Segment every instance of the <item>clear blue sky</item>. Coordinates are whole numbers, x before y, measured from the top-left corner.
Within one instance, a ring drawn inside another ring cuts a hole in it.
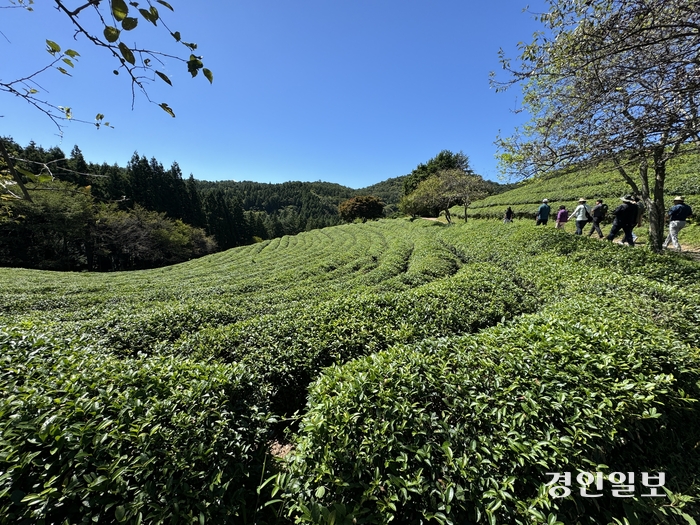
[[[175,119],[137,93],[132,112],[131,87],[125,75],[114,76],[112,59],[81,37],[74,41],[70,23],[48,0],[37,0],[34,12],[0,8],[0,78],[7,82],[40,68],[51,58],[45,50],[47,38],[82,54],[70,78],[51,70],[39,78],[47,99],[73,108],[75,118],[89,120],[103,112],[115,129],[100,129],[76,123],[65,126],[62,139],[51,121],[22,101],[0,92],[0,132],[25,145],[31,140],[45,147],[60,146],[68,155],[74,144],[79,145],[88,161],[125,166],[135,150],[168,166],[176,160],[187,177],[191,172],[197,179],[278,182],[290,180],[325,180],[357,188],[405,174],[443,149],[465,152],[476,172],[495,181],[498,177],[494,141],[499,131],[508,136],[528,115],[512,113],[521,100],[518,88],[499,94],[489,87],[489,71],[499,71],[498,48],[514,57],[518,41],[528,41],[538,25],[522,0],[463,1],[455,0],[199,0],[168,0],[176,12],[154,3],[172,30],[180,31],[184,40],[197,43],[205,64],[215,74],[212,86],[200,75],[192,80],[183,65],[174,61],[158,67],[173,80],[173,88],[156,79],[148,87],[152,100],[169,104],[177,115]],[[169,36],[142,19],[132,36],[138,42],[181,53]],[[83,0],[66,0],[70,8],[82,4]]]

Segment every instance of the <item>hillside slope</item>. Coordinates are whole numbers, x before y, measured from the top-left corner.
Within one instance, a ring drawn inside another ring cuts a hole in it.
[[[700,415],[694,399],[700,398],[700,265],[672,254],[660,256],[520,223],[481,221],[450,227],[427,221],[387,220],[321,229],[230,250],[171,267],[127,273],[93,274],[0,269],[0,459],[0,523],[36,522],[165,523],[305,523],[420,523],[608,523],[634,514],[639,523],[690,523],[683,515],[698,517]],[[552,498],[545,484],[556,470],[617,472],[665,472],[668,498],[643,498],[640,482],[633,499],[612,498],[608,482],[601,499]],[[282,464],[270,458],[271,444],[285,439],[293,450]]]
[[[565,204],[571,210],[581,196],[593,202],[599,197],[610,203],[619,203],[619,197],[632,192],[621,176],[614,168],[598,167],[583,170],[545,176],[537,179],[525,180],[512,190],[475,202],[470,207],[470,211],[474,216],[484,218],[501,218],[506,207],[511,205],[519,216],[534,219],[537,209],[543,198],[548,198],[551,205]],[[669,163],[666,183],[665,197],[666,203],[670,206],[673,196],[682,194],[691,206],[700,209],[700,155],[689,155],[675,159]]]

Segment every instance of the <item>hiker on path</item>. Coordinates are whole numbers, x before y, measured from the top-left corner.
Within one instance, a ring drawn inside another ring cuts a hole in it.
[[[644,204],[639,196],[634,196],[633,200],[634,200],[635,204],[637,207],[637,221],[633,227],[642,227],[642,221],[645,209]],[[638,237],[633,231],[632,233],[632,238],[635,243]]]
[[[544,198],[542,203],[538,209],[538,212],[536,218],[536,225],[545,225],[546,227],[551,210],[550,206],[548,204],[548,199]]]
[[[612,242],[622,228],[624,232],[623,242],[627,242],[630,246],[634,246],[634,241],[632,237],[632,232],[633,228],[636,224],[637,219],[638,209],[631,195],[626,195],[621,198],[622,204],[613,211],[614,218],[611,229],[606,239]]]
[[[503,222],[506,223],[511,223],[513,219],[514,215],[514,213],[511,207],[508,207],[504,215],[504,219]]]
[[[568,220],[568,211],[564,205],[560,205],[559,210],[556,217],[556,229],[564,229],[565,225]]]
[[[585,203],[587,202],[585,198],[580,198],[578,201],[578,205],[571,214],[571,218],[576,221],[576,228],[575,235],[582,235],[583,229],[588,222],[591,218],[590,211],[590,207]]]
[[[692,207],[684,203],[684,199],[681,195],[674,198],[674,205],[668,210],[669,228],[669,233],[663,244],[663,248],[666,249],[671,242],[675,249],[680,252],[681,248],[678,238],[679,231],[687,225],[686,219],[693,215]]]
[[[598,233],[599,238],[603,239],[603,234],[599,224],[604,220],[607,213],[608,208],[607,204],[604,204],[602,199],[598,199],[595,206],[591,209],[591,215],[593,219],[592,224],[590,231],[588,235],[590,237],[594,231]]]

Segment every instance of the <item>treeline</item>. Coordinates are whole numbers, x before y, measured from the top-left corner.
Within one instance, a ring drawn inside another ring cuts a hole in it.
[[[204,199],[213,194],[219,195],[227,202],[242,206],[251,234],[264,239],[269,239],[285,235],[292,235],[305,231],[341,224],[342,221],[338,213],[338,204],[356,195],[357,191],[341,185],[327,182],[287,182],[279,184],[271,184],[246,181],[222,181],[218,182],[198,181],[195,183]]]
[[[382,199],[385,217],[397,215],[401,196],[439,168],[454,167],[470,172],[466,155],[444,151],[408,175],[390,179],[360,190],[326,182],[288,182],[280,184],[228,181],[213,182],[196,180],[191,173],[186,179],[176,161],[168,169],[154,157],[150,159],[135,152],[125,167],[87,162],[78,146],[74,146],[68,157],[59,147],[45,149],[32,142],[24,148],[9,138],[1,138],[31,196],[31,202],[21,198],[4,160],[0,162],[0,265],[43,269],[105,271],[143,269],[173,264],[210,253],[264,240],[340,224],[343,220],[337,206],[353,197],[371,195]],[[500,193],[504,186],[477,178],[487,187],[482,194]]]
[[[15,190],[4,161],[0,158],[0,167],[3,199],[0,205],[0,265],[47,269],[105,271],[149,268],[171,264],[253,242],[339,224],[338,204],[362,191],[326,182],[290,182],[279,184],[228,181],[212,182],[195,180],[192,174],[185,179],[176,161],[167,169],[156,159],[134,154],[125,167],[87,162],[78,146],[73,147],[69,157],[58,147],[46,149],[31,142],[26,148],[6,137],[4,142],[32,197],[32,202],[15,198],[11,193]]]
[[[193,227],[180,220],[168,219],[165,214],[148,210],[137,204],[128,210],[121,210],[117,204],[96,202],[87,189],[79,190],[76,186],[60,181],[51,181],[31,189],[32,200],[3,200],[0,210],[0,265],[53,270],[82,270],[101,271],[143,269],[173,264],[214,252],[217,248],[216,241],[202,229]]]

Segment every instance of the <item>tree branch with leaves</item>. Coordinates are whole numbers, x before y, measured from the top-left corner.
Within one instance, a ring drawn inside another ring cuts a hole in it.
[[[157,78],[172,86],[172,80],[157,67],[170,60],[182,63],[193,78],[201,72],[208,81],[213,83],[213,74],[210,69],[204,67],[203,56],[195,55],[197,44],[183,40],[180,31],[172,30],[159,11],[156,4],[174,13],[174,7],[164,0],[147,1],[143,4],[121,0],[92,0],[76,5],[64,0],[53,0],[54,8],[65,15],[76,41],[81,35],[89,43],[106,51],[114,61],[113,74],[118,75],[124,72],[130,79],[132,95],[132,108],[138,91],[150,102],[157,105],[174,118],[175,114],[167,102],[158,103],[150,99],[147,86]],[[60,130],[62,122],[73,120],[73,109],[47,100],[38,83],[38,78],[48,71],[55,70],[70,77],[70,71],[75,68],[81,53],[74,49],[63,49],[59,42],[46,38],[46,50],[52,57],[48,63],[17,79],[8,81],[0,81],[0,91],[21,98],[47,116]],[[127,38],[138,31],[145,31],[143,21],[163,31],[186,50],[182,55],[154,49],[144,48],[128,43]],[[23,8],[29,12],[35,9],[33,0],[9,0],[9,7]],[[98,114],[93,122],[97,127],[110,124],[104,121],[104,114]]]
[[[164,65],[167,59],[182,63],[193,78],[201,72],[209,82],[213,83],[213,72],[204,66],[202,56],[195,55],[197,44],[183,40],[179,31],[172,30],[160,14],[156,4],[172,12],[174,8],[166,0],[146,0],[144,4],[132,1],[127,4],[124,0],[89,0],[85,2],[70,2],[66,0],[53,0],[53,7],[65,16],[73,33],[73,39],[79,42],[82,36],[88,43],[106,51],[113,60],[115,76],[124,72],[130,79],[133,108],[137,90],[150,102],[157,105],[171,116],[175,117],[174,111],[167,102],[156,103],[149,97],[148,84],[157,78],[172,86],[172,82],[168,76],[158,69],[158,64]],[[13,80],[0,80],[0,93],[20,98],[47,117],[61,132],[65,122],[72,121],[94,124],[98,129],[102,126],[112,127],[101,112],[96,115],[93,122],[74,118],[73,108],[61,105],[48,99],[48,90],[42,88],[38,80],[50,71],[57,71],[64,75],[71,76],[70,71],[75,68],[81,55],[76,49],[63,49],[61,45],[53,40],[45,39],[46,50],[51,57],[47,63]],[[158,50],[139,47],[126,41],[126,37],[142,29],[144,25],[162,30],[179,45],[184,46],[185,54],[176,54]],[[8,195],[32,201],[22,175],[14,164],[0,138],[0,153],[6,165],[5,173],[0,172],[0,183]],[[35,9],[34,0],[7,0],[10,4],[0,7],[6,9],[22,9],[31,13]],[[12,183],[20,188],[21,197],[7,188]],[[48,2],[40,7],[48,9]],[[139,24],[144,20],[149,24]]]

